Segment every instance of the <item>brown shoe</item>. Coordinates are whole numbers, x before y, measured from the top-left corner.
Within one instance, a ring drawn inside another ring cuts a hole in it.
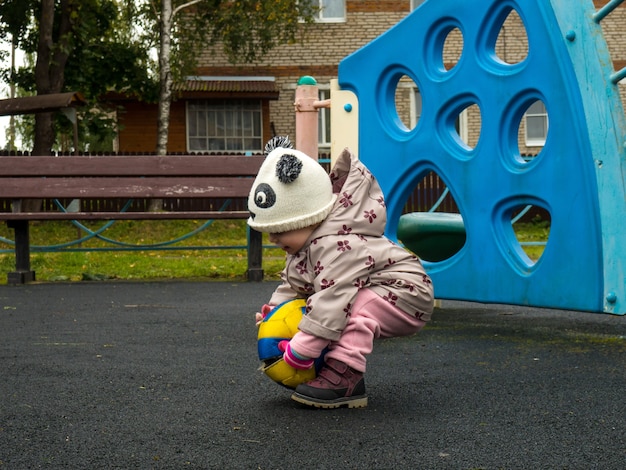
[[[367,407],[367,398],[363,373],[352,369],[344,363],[331,358],[327,360],[317,377],[313,381],[298,385],[291,398],[300,403],[319,408],[337,408],[343,406],[351,408]]]

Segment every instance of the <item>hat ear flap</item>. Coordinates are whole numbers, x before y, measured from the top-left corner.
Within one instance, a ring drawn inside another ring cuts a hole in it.
[[[299,158],[291,154],[283,154],[278,161],[276,165],[276,175],[279,181],[284,184],[291,183],[296,180],[302,171],[303,163]]]

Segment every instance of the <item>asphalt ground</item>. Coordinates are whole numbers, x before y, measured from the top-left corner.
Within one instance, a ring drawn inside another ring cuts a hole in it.
[[[38,284],[0,287],[0,469],[61,468],[94,469],[98,468],[335,469],[626,469],[626,317],[530,308],[443,301],[430,324],[416,336],[377,341],[366,377],[370,404],[366,409],[311,410],[290,400],[290,391],[275,384],[259,371],[253,313],[268,298],[276,283],[161,282],[157,283],[96,283]]]

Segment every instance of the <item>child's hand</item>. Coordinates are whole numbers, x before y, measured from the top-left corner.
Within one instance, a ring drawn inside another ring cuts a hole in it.
[[[315,360],[301,355],[294,351],[291,347],[289,341],[283,340],[278,343],[278,349],[285,354],[283,354],[283,358],[286,363],[292,367],[296,369],[306,370],[313,366]]]
[[[273,308],[272,306],[265,304],[261,307],[261,312],[257,312],[255,315],[255,320],[257,328],[263,320],[267,315]]]

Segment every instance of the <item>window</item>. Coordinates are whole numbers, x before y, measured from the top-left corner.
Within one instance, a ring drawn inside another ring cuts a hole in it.
[[[262,149],[262,114],[260,101],[228,100],[201,100],[187,102],[187,146],[189,151],[258,151]]]
[[[541,146],[545,145],[548,129],[548,116],[545,104],[541,101],[535,101],[528,109],[525,115],[526,129],[526,146]]]
[[[320,10],[315,16],[316,21],[321,22],[344,22],[346,18],[345,0],[310,0],[314,5],[316,4],[319,6]]]
[[[330,108],[319,108],[318,111],[318,146],[320,147],[329,148],[331,145]],[[319,90],[319,100],[322,101],[330,98],[330,90]]]
[[[411,0],[410,4],[411,10],[411,11],[415,9],[427,0]]]

